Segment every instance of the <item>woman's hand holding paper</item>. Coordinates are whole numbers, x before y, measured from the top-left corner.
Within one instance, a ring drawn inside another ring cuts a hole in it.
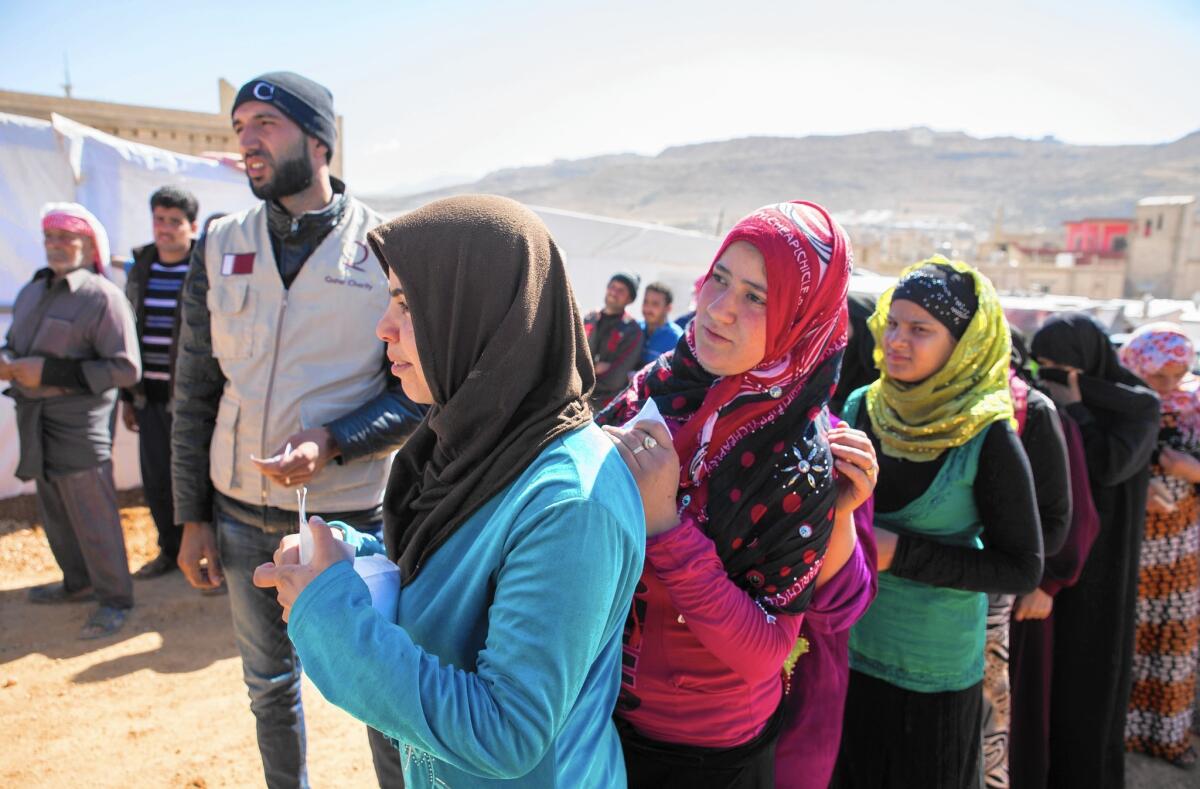
[[[254,570],[253,583],[260,588],[276,588],[278,601],[283,608],[283,621],[288,621],[291,608],[303,590],[326,569],[341,561],[348,561],[352,558],[353,548],[334,536],[334,529],[328,526],[321,518],[314,516],[309,521],[314,546],[313,559],[309,564],[298,564],[299,548],[298,540],[290,543],[286,537],[275,554],[276,561],[265,563]]]

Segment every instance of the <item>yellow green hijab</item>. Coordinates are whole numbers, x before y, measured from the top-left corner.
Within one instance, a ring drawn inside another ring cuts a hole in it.
[[[946,364],[929,378],[911,385],[889,378],[884,362],[883,338],[895,286],[882,295],[868,324],[875,341],[874,360],[882,375],[869,386],[865,394],[867,413],[885,455],[918,462],[934,460],[944,451],[965,444],[992,423],[1004,419],[1015,420],[1008,382],[1011,346],[1009,327],[992,283],[982,274],[962,261],[951,261],[939,255],[908,267],[901,274],[901,278],[929,264],[947,266],[974,279],[978,306]]]

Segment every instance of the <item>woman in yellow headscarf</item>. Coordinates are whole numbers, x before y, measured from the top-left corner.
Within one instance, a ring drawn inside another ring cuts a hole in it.
[[[974,784],[979,772],[981,696],[987,593],[1024,593],[1037,586],[1042,568],[1041,533],[1028,461],[1014,430],[1014,413],[1008,385],[1010,332],[991,282],[966,264],[935,257],[906,269],[897,285],[883,295],[870,322],[881,378],[849,396],[842,415],[850,425],[869,432],[881,462],[874,522],[878,544],[879,592],[874,604],[850,632],[851,673],[835,787],[960,787]]]

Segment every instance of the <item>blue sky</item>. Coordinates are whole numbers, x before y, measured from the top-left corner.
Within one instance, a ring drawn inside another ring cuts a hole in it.
[[[219,76],[238,84],[266,70],[295,69],[329,86],[346,121],[345,151],[348,181],[360,194],[480,175],[493,169],[615,152],[657,153],[667,146],[742,136],[827,134],[923,125],[981,135],[1054,136],[1072,143],[1167,142],[1200,128],[1200,106],[1193,83],[1200,71],[1200,5],[1195,0],[978,2],[842,0],[837,2],[560,2],[258,2],[152,3],[0,0],[0,89],[60,93],[63,52],[68,52],[76,97],[215,112]]]

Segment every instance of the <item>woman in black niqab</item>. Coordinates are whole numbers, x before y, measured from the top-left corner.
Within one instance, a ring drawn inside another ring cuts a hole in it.
[[[1140,550],[1144,523],[1151,456],[1158,436],[1159,406],[1158,396],[1120,363],[1115,349],[1097,320],[1081,312],[1051,316],[1033,338],[1030,351],[1039,364],[1038,376],[1060,408],[1076,421],[1082,434],[1093,498],[1100,518],[1100,530],[1076,586],[1061,590],[1054,602],[1055,667],[1050,709],[1050,786],[1112,788],[1124,786],[1124,729],[1130,691]]]

